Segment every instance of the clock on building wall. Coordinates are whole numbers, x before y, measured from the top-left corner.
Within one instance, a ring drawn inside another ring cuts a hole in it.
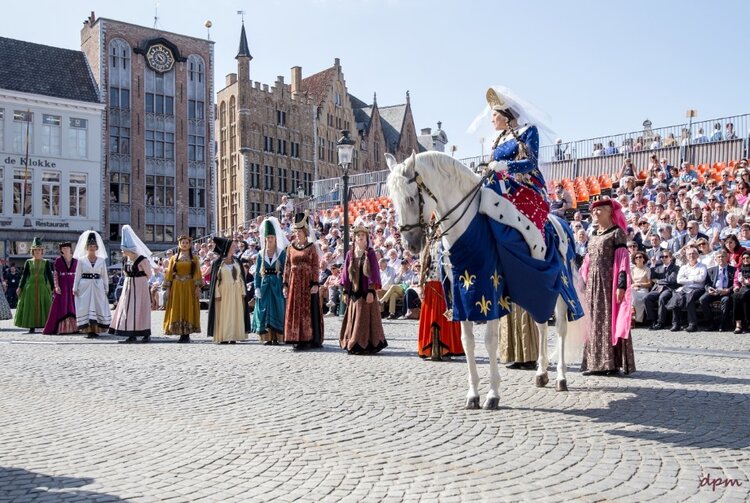
[[[146,53],[146,59],[150,67],[157,72],[164,73],[169,71],[174,67],[175,58],[171,50],[163,44],[154,44],[149,47]]]

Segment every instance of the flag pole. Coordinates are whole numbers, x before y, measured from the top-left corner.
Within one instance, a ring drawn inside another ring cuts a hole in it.
[[[23,211],[22,213],[25,218],[24,221],[24,227],[32,227],[31,219],[27,214],[27,199],[30,186],[29,183],[29,157],[30,135],[31,112],[29,108],[27,112],[26,144],[25,161],[24,183],[23,204]]]

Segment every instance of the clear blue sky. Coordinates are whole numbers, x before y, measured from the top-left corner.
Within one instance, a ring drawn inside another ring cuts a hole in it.
[[[350,92],[369,103],[375,90],[380,106],[403,102],[409,89],[417,128],[434,127],[440,119],[452,145],[457,144],[459,158],[479,154],[479,135],[464,134],[468,125],[483,107],[485,89],[491,84],[505,84],[549,114],[557,134],[568,141],[638,129],[646,117],[657,127],[683,123],[686,108],[698,108],[700,120],[750,112],[747,95],[750,79],[750,2],[718,0],[697,2],[669,0],[522,2],[518,1],[362,0],[159,0],[159,28],[205,38],[204,20],[212,20],[211,38],[216,42],[216,89],[223,87],[225,74],[234,71],[241,18],[235,12],[243,9],[252,56],[251,79],[270,84],[281,74],[288,81],[291,66],[301,65],[304,77],[331,66],[335,57],[340,57]],[[3,2],[1,35],[61,47],[80,48],[79,28],[92,9],[101,16],[153,27],[154,0],[105,1],[55,0]]]

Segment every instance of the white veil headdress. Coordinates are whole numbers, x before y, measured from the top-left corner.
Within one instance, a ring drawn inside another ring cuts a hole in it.
[[[492,89],[503,102],[503,107],[511,110],[517,118],[519,126],[528,125],[533,125],[537,127],[540,137],[540,144],[542,139],[547,143],[553,143],[556,136],[554,130],[551,126],[551,120],[548,114],[542,111],[532,103],[524,99],[505,86],[493,85],[488,92]],[[494,139],[498,133],[492,126],[488,118],[492,109],[489,102],[475,118],[466,130],[466,134],[474,134],[478,132],[488,139]]]
[[[137,235],[130,225],[125,224],[122,229],[121,249],[133,252],[137,255],[141,255],[148,259],[151,258],[152,253]]]
[[[265,232],[266,222],[270,222],[274,229],[276,240],[276,250],[273,257],[274,262],[277,260],[282,250],[285,250],[289,244],[289,241],[284,233],[280,223],[276,217],[270,216],[262,221],[260,225],[261,249],[260,255],[263,261],[266,255],[265,244],[266,230]]]
[[[80,260],[87,256],[87,250],[88,238],[91,233],[95,236],[97,246],[96,257],[106,260],[108,255],[102,239],[98,232],[91,230],[82,233],[79,238],[73,253],[73,257]]]

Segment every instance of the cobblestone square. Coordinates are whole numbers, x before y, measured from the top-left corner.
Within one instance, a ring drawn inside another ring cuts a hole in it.
[[[750,403],[750,335],[633,331],[638,372],[630,377],[584,377],[575,369],[568,374],[569,393],[533,387],[533,372],[502,369],[500,411],[463,411],[467,377],[464,358],[448,362],[421,361],[416,355],[416,322],[408,321],[385,322],[389,347],[377,356],[349,356],[337,348],[338,319],[326,318],[326,342],[323,350],[297,353],[289,347],[262,346],[252,334],[250,342],[217,347],[202,335],[188,345],[176,344],[176,338],[160,337],[162,312],[153,312],[154,344],[118,346],[111,336],[92,341],[76,336],[27,335],[7,321],[0,323],[0,501],[624,501],[747,501],[750,496]],[[487,390],[487,353],[478,343],[483,395]]]

